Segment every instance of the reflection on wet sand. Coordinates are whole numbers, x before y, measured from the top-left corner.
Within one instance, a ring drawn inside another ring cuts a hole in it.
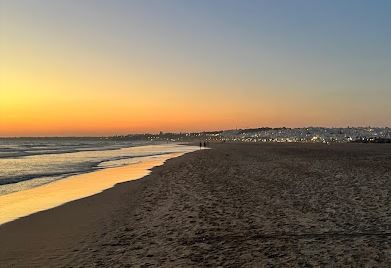
[[[2,224],[33,213],[55,207],[70,201],[93,195],[111,187],[118,183],[138,179],[149,174],[151,168],[161,165],[168,159],[182,155],[184,153],[172,153],[170,154],[140,158],[140,162],[125,166],[99,170],[94,172],[76,175],[49,184],[23,191],[11,193],[11,194],[0,196],[0,224]]]

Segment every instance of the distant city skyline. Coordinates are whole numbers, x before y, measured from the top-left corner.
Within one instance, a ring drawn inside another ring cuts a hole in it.
[[[100,1],[0,0],[0,136],[94,136],[152,132],[192,132],[239,128],[274,127],[305,127],[312,126],[335,127],[360,126],[391,127],[391,16],[391,1],[311,1],[307,0],[289,1],[208,1],[204,0],[190,1],[169,0],[165,1]]]

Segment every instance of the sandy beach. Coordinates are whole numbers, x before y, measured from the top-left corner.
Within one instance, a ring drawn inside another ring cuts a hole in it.
[[[391,266],[391,145],[369,144],[212,144],[212,150],[201,150],[168,160],[164,165],[153,169],[151,174],[139,180],[119,184],[101,193],[23,218],[0,226],[0,267],[206,267],[323,266]]]

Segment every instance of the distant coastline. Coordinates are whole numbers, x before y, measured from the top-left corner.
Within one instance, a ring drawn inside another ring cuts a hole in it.
[[[186,141],[203,140],[214,142],[282,142],[327,143],[341,143],[354,142],[377,143],[389,143],[391,140],[391,128],[387,127],[354,127],[338,128],[316,127],[294,128],[281,127],[277,128],[263,127],[259,128],[253,128],[229,130],[208,131],[204,132],[174,133],[144,134],[134,134],[122,136],[114,136],[113,139],[136,140],[161,141],[182,142]]]
[[[0,140],[5,139],[11,139],[26,140],[31,139],[60,140],[70,140],[74,139],[103,141],[108,140],[112,140],[138,142],[148,142],[152,144],[164,142],[192,142],[196,141],[227,142],[275,142],[330,143],[345,143],[349,142],[364,143],[391,143],[391,127],[368,127],[304,127],[300,128],[278,127],[274,128],[270,127],[248,128],[195,132],[169,132],[149,133],[141,133],[121,135],[103,136],[70,136],[62,137],[58,136],[48,137],[0,137]]]

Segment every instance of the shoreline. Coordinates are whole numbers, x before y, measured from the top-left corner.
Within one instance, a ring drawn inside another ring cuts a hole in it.
[[[116,183],[114,186],[92,195],[70,201],[55,207],[33,213],[29,215],[18,218],[0,225],[0,263],[6,267],[33,267],[52,266],[51,259],[49,251],[56,249],[53,245],[60,245],[61,248],[53,251],[66,252],[69,254],[76,254],[80,250],[86,250],[91,253],[94,253],[88,248],[80,248],[80,242],[86,239],[93,239],[96,234],[93,226],[112,226],[113,220],[116,216],[116,213],[125,206],[127,210],[132,210],[140,204],[139,198],[145,188],[152,184],[155,176],[163,170],[165,165],[179,158],[184,158],[200,150],[197,150],[192,152],[184,153],[180,156],[167,159],[163,164],[152,167],[147,174],[138,179]],[[60,263],[71,265],[75,263],[73,259],[63,260],[59,259]],[[89,263],[91,264],[82,266],[94,267],[98,265]],[[52,252],[55,256],[59,257],[59,252]],[[124,199],[131,202],[126,204],[122,202]]]
[[[190,147],[183,146],[179,151],[183,152],[172,153],[156,154],[148,156],[133,157],[136,162],[120,166],[102,168],[92,171],[68,176],[61,179],[32,188],[14,192],[0,196],[0,226],[8,222],[13,221],[19,218],[28,216],[35,213],[60,206],[68,202],[87,197],[101,192],[114,186],[118,183],[135,180],[139,179],[148,175],[153,167],[160,166],[169,159],[180,156],[190,151]]]
[[[388,162],[391,158],[389,147],[372,145],[352,145],[238,144],[213,144],[214,150],[200,150],[166,161],[164,165],[152,169],[150,174],[138,180],[121,183],[98,194],[67,203],[61,206],[34,214],[0,226],[0,259],[4,266],[80,266],[86,267],[133,266],[149,265],[170,267],[177,266],[192,266],[317,265],[391,264],[391,258],[388,253],[391,249],[389,244],[391,219],[386,190],[390,180],[391,172]]]

